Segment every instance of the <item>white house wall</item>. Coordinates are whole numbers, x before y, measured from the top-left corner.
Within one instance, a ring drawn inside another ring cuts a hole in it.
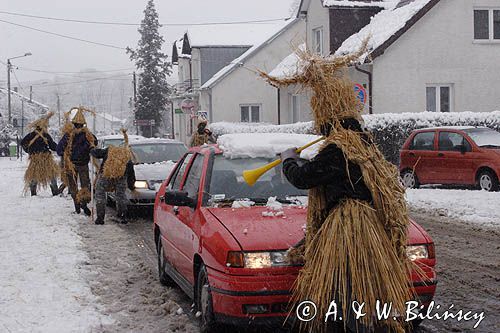
[[[313,50],[313,30],[319,28],[323,28],[323,37],[324,55],[330,54],[330,33],[329,16],[329,12],[328,8],[323,7],[322,0],[311,0],[310,5],[308,11],[306,25],[306,37],[307,41],[306,45],[309,50]]]
[[[210,94],[211,92],[212,112],[211,122],[223,121],[240,122],[240,105],[245,104],[257,104],[261,105],[260,121],[263,122],[277,123],[278,119],[277,112],[277,89],[271,86],[257,75],[255,71],[259,70],[270,71],[280,63],[283,58],[293,52],[293,47],[303,42],[304,38],[305,25],[303,21],[299,21],[268,44],[262,48],[255,54],[245,61],[244,67],[237,68],[231,73],[220,81],[209,91],[202,91],[200,101],[202,110],[210,110]]]
[[[485,112],[500,109],[500,96],[497,92],[500,82],[500,43],[482,44],[473,42],[473,9],[480,6],[500,8],[500,0],[442,0],[392,45],[387,49],[385,53],[374,60],[374,113],[401,112],[420,112],[426,110],[426,84],[453,84],[452,103],[452,111],[470,111]]]

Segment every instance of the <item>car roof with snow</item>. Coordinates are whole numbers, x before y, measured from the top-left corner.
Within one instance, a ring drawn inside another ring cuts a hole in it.
[[[239,134],[227,134],[219,136],[217,141],[217,145],[206,145],[190,149],[193,151],[202,151],[207,148],[212,149],[216,149],[215,153],[222,153],[225,157],[233,159],[238,158],[277,158],[280,153],[290,148],[298,148],[319,138],[320,136],[303,134],[277,133],[241,133]],[[310,159],[316,155],[321,143],[319,143],[301,152],[301,158]]]
[[[171,139],[155,138],[142,138],[135,140],[132,142],[130,142],[130,145],[134,145],[151,144],[183,144],[182,142],[175,140]]]
[[[119,139],[123,139],[123,135],[121,134],[113,134],[111,135],[100,136],[99,139],[100,140],[110,140]],[[141,139],[145,137],[138,135],[128,135],[129,141],[130,139],[134,140]]]

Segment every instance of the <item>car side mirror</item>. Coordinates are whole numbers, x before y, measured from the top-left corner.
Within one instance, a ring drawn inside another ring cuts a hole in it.
[[[464,153],[468,152],[468,150],[467,146],[462,144],[462,145],[459,146],[460,149],[459,149],[462,154],[466,154]]]
[[[166,191],[162,201],[167,205],[183,207],[186,206],[191,208],[195,207],[195,200],[189,197],[187,192],[175,191]]]

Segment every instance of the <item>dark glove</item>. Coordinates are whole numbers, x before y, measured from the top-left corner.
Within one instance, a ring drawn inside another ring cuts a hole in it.
[[[299,156],[296,151],[296,148],[291,148],[286,150],[280,154],[282,162],[286,161],[288,159],[298,159],[299,157]]]

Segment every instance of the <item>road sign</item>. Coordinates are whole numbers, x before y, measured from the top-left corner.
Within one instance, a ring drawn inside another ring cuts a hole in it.
[[[155,124],[155,120],[153,119],[135,119],[133,122],[134,126],[154,126]]]
[[[182,109],[178,108],[175,109],[175,114],[183,114],[183,113]]]
[[[360,84],[355,84],[354,86],[354,90],[356,95],[360,101],[363,105],[366,104],[367,97],[367,93],[365,88]]]

